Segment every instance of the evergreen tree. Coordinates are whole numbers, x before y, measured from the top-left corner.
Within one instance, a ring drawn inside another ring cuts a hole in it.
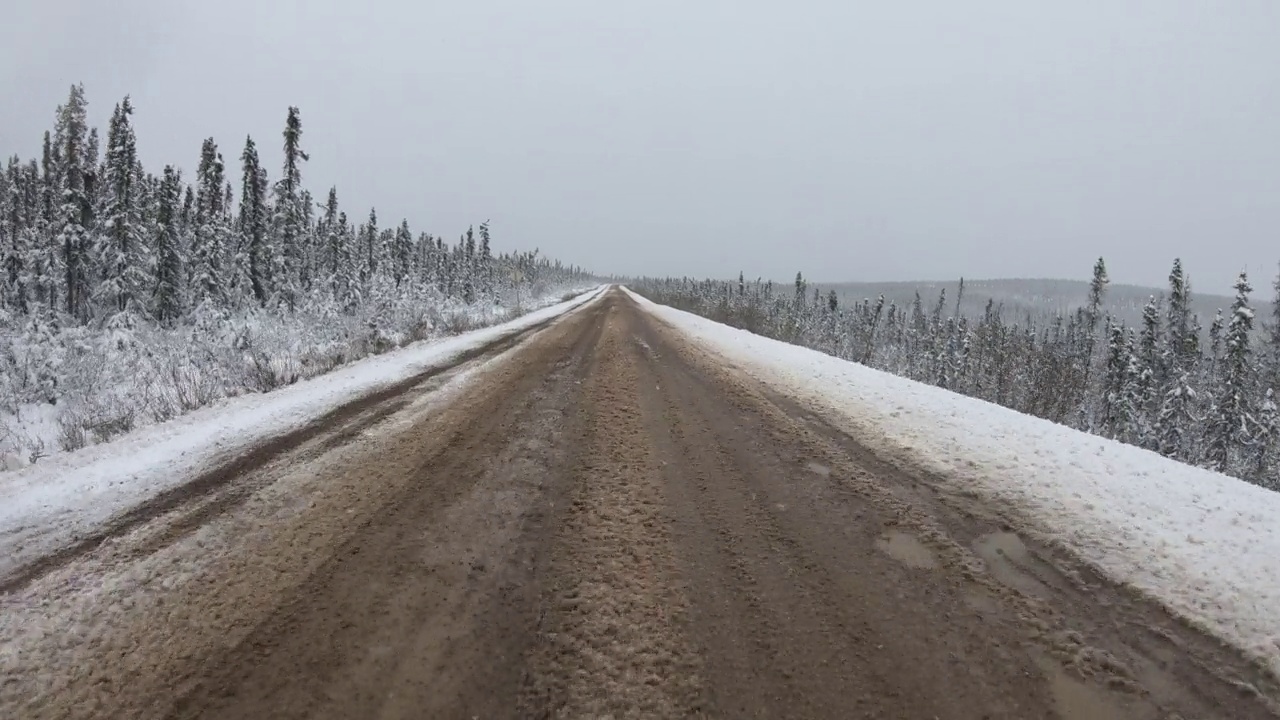
[[[1136,410],[1144,427],[1149,424],[1149,420],[1158,409],[1161,391],[1166,387],[1167,374],[1160,351],[1160,316],[1156,299],[1153,295],[1144,307],[1142,330],[1135,359],[1136,365]],[[1154,441],[1154,436],[1147,435],[1148,439]]]
[[[294,312],[299,298],[302,280],[301,276],[305,250],[306,211],[302,205],[301,196],[301,176],[300,163],[309,159],[308,155],[302,151],[300,144],[302,129],[298,107],[291,106],[288,111],[284,133],[284,156],[283,175],[276,187],[276,200],[274,222],[274,233],[279,272],[275,276],[276,289],[281,301],[290,312]]]
[[[239,210],[238,229],[246,258],[248,281],[254,299],[259,306],[265,306],[271,294],[269,282],[270,272],[273,262],[270,252],[268,236],[267,179],[259,159],[255,144],[251,137],[247,137],[241,158],[242,168],[241,200]]]
[[[1170,350],[1169,367],[1184,370],[1190,367],[1190,352],[1191,344],[1195,339],[1191,331],[1190,285],[1184,274],[1180,259],[1175,259],[1169,278],[1170,288],[1169,304],[1167,314],[1167,328],[1168,345]]]
[[[26,244],[30,237],[28,229],[34,224],[24,209],[24,184],[32,181],[26,174],[18,158],[14,156],[9,161],[4,174],[6,181],[0,188],[0,271],[6,280],[3,304],[24,315],[29,312],[26,263],[29,253]]]
[[[1272,312],[1270,322],[1266,323],[1267,330],[1266,355],[1264,365],[1264,382],[1268,390],[1280,392],[1280,275],[1279,273],[1273,285],[1274,293],[1271,310]]]
[[[1089,289],[1087,304],[1085,309],[1086,327],[1090,342],[1094,342],[1094,334],[1098,324],[1102,317],[1102,305],[1109,279],[1103,258],[1099,257],[1094,266]]]
[[[1222,351],[1223,333],[1225,325],[1225,319],[1220,308],[1218,309],[1211,324],[1209,332],[1210,343],[1209,368],[1210,373],[1216,375],[1219,371],[1222,358]]]
[[[480,244],[479,248],[480,282],[482,295],[487,302],[494,302],[495,280],[493,274],[493,261],[490,231],[487,220],[479,225]]]
[[[413,251],[413,238],[407,220],[403,220],[395,232],[392,248],[393,264],[393,278],[397,287],[401,287],[406,281],[409,275]]]
[[[1254,387],[1253,366],[1251,360],[1250,336],[1253,326],[1254,313],[1249,304],[1249,294],[1252,289],[1247,280],[1246,274],[1241,272],[1235,285],[1236,295],[1232,305],[1225,337],[1225,353],[1219,366],[1219,382],[1214,415],[1211,421],[1209,442],[1206,453],[1206,459],[1212,468],[1220,472],[1227,472],[1236,453],[1251,441],[1248,435],[1252,412],[1251,392]]]
[[[227,305],[226,288],[227,275],[225,271],[229,236],[223,202],[224,165],[213,138],[204,140],[197,175],[197,187],[194,226],[194,237],[190,251],[191,275],[190,298],[193,311],[212,312],[220,310]]]
[[[314,289],[317,283],[316,273],[319,269],[318,259],[320,250],[320,242],[319,237],[316,233],[317,221],[315,212],[317,205],[310,191],[303,188],[300,194],[299,206],[301,211],[300,224],[301,235],[299,244],[301,255],[300,278],[300,285],[303,291],[310,292]]]
[[[64,308],[69,315],[80,322],[87,322],[90,314],[90,273],[91,263],[89,231],[90,219],[90,194],[86,184],[86,173],[91,171],[88,147],[87,105],[82,85],[76,85],[71,88],[67,103],[59,108],[55,134],[58,175],[58,209],[56,215],[57,241],[62,253]]]
[[[322,242],[322,250],[319,257],[319,263],[324,275],[329,280],[331,287],[338,273],[338,266],[342,252],[341,246],[343,241],[341,234],[342,230],[338,223],[339,211],[336,187],[331,186],[320,223],[319,232]]]
[[[354,229],[349,223],[345,213],[339,212],[338,216],[336,236],[338,241],[336,247],[337,259],[336,257],[333,283],[335,300],[345,313],[352,313],[361,301],[359,276],[356,270],[358,264],[355,251],[356,241]]]
[[[31,289],[37,310],[51,321],[56,322],[56,310],[62,298],[61,288],[63,256],[55,234],[59,207],[59,186],[57,149],[52,140],[51,132],[45,131],[43,139],[39,186],[39,216],[26,244],[30,254],[26,264],[30,271]]]
[[[469,304],[475,302],[476,297],[476,245],[473,228],[469,227],[460,242],[464,249],[464,255],[462,265],[462,275],[463,301]]]
[[[1129,425],[1131,419],[1128,406],[1125,402],[1132,364],[1131,359],[1131,348],[1126,341],[1125,328],[1113,322],[1109,322],[1107,327],[1108,339],[1104,383],[1104,389],[1100,427],[1106,436],[1114,438],[1119,437]]]
[[[183,312],[182,289],[184,274],[181,252],[179,198],[181,194],[181,178],[173,166],[166,166],[158,199],[158,234],[156,243],[157,265],[154,298],[154,315],[162,324],[171,325],[179,319]]]
[[[1258,416],[1252,442],[1249,474],[1251,479],[1258,484],[1273,490],[1280,490],[1280,477],[1277,473],[1280,469],[1277,462],[1277,453],[1280,448],[1280,415],[1278,415],[1274,390],[1268,388],[1258,409]]]
[[[368,221],[362,228],[360,233],[363,259],[361,274],[361,281],[366,289],[370,287],[379,271],[379,260],[378,233],[376,209],[371,208]]]
[[[136,138],[130,119],[133,109],[127,96],[114,110],[109,128],[104,173],[106,199],[103,212],[103,230],[98,247],[102,279],[96,293],[101,304],[111,315],[110,324],[117,327],[134,327],[146,313],[145,297],[153,284],[150,253],[146,245],[145,228],[141,204],[141,171],[137,155]]]
[[[196,215],[195,211],[196,205],[193,186],[184,184],[182,196],[181,210],[178,215],[179,245],[185,271],[184,288],[192,283],[193,265],[189,262],[195,239],[196,223],[195,219]]]
[[[1191,385],[1189,372],[1181,369],[1163,398],[1156,426],[1157,444],[1158,451],[1165,456],[1179,460],[1184,460],[1193,456],[1187,444],[1189,435],[1196,423],[1191,410],[1197,396]]]

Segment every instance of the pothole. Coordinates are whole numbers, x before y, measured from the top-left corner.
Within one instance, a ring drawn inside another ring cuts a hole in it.
[[[908,566],[921,569],[934,569],[938,568],[938,562],[932,551],[915,536],[908,533],[897,531],[893,531],[876,539],[876,547],[891,557]]]
[[[1101,688],[1073,677],[1052,663],[1044,660],[1041,664],[1049,683],[1055,706],[1063,720],[1130,720],[1136,717],[1128,711],[1112,696]]]
[[[973,548],[975,552],[985,563],[990,574],[999,582],[1011,588],[1033,595],[1043,595],[1045,590],[1042,583],[1023,569],[1031,559],[1026,546],[1016,534],[1009,532],[996,532],[981,537],[974,541]]]
[[[815,462],[810,461],[806,466],[808,470],[816,474],[826,477],[831,474],[831,470],[828,466]]]

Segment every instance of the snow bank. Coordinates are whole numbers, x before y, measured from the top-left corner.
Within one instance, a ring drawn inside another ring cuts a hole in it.
[[[538,310],[509,322],[441,340],[416,343],[265,394],[239,396],[80,451],[49,458],[33,466],[0,475],[0,574],[53,550],[92,530],[110,517],[188,479],[193,474],[215,462],[241,453],[260,441],[307,424],[341,404],[376,391],[428,369],[452,364],[460,354],[567,312],[601,295],[604,285],[568,301]]]
[[[890,457],[943,477],[959,489],[974,492],[1048,540],[1066,548],[1114,580],[1144,592],[1184,618],[1268,664],[1274,673],[1280,674],[1280,495],[1234,478],[1182,464],[1141,449],[1097,437],[987,403],[710,321],[695,315],[656,304],[631,293],[643,307],[762,382],[833,413],[856,438]]]

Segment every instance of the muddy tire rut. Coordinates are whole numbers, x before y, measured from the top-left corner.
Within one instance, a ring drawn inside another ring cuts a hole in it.
[[[1278,692],[1270,676],[1151,604],[1019,531],[1017,522],[907,468],[888,466],[826,419],[731,370],[615,290],[565,317],[346,411],[275,449],[233,464],[205,490],[141,513],[86,545],[25,567],[0,594],[0,716],[19,718],[988,718],[1077,720],[1272,717]]]

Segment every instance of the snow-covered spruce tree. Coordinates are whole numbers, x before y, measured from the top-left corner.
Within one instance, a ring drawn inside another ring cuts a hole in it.
[[[272,235],[277,263],[273,277],[277,301],[291,313],[295,312],[301,294],[303,278],[301,277],[307,240],[306,211],[302,205],[300,163],[309,159],[300,146],[302,127],[298,108],[290,105],[283,134],[284,161],[282,178],[276,185]]]
[[[396,229],[392,243],[392,264],[391,271],[396,288],[406,285],[410,275],[413,252],[413,238],[407,220],[402,220],[400,226]]]
[[[360,275],[361,283],[367,293],[371,287],[379,270],[381,253],[378,244],[379,234],[378,230],[376,209],[371,207],[367,223],[362,226],[359,233],[362,252],[362,258]]]
[[[1221,309],[1217,309],[1209,330],[1210,347],[1208,371],[1211,376],[1215,376],[1219,373],[1222,360],[1223,334],[1226,322]]]
[[[479,281],[480,294],[485,301],[490,303],[494,302],[495,280],[493,272],[493,258],[491,246],[491,238],[488,220],[479,224],[479,261],[482,271]]]
[[[955,340],[957,333],[955,317],[948,317],[942,324],[936,344],[937,349],[936,353],[934,384],[941,388],[948,389],[953,389],[955,384],[955,378],[957,346]]]
[[[4,278],[4,291],[0,303],[18,315],[25,315],[29,312],[27,284],[29,280],[26,264],[29,251],[26,245],[32,236],[28,229],[34,225],[34,204],[27,200],[26,186],[35,180],[34,176],[28,177],[26,169],[15,155],[8,162],[4,174],[4,183],[0,185],[0,273]]]
[[[1191,384],[1190,371],[1178,369],[1176,378],[1169,384],[1162,400],[1155,431],[1158,452],[1168,457],[1183,461],[1196,456],[1194,448],[1188,446],[1196,421],[1192,414],[1192,408],[1196,399],[1196,392]]]
[[[1088,378],[1088,369],[1091,365],[1096,345],[1096,333],[1098,325],[1103,316],[1102,306],[1109,281],[1104,259],[1100,257],[1095,263],[1089,289],[1087,304],[1085,308],[1086,354],[1085,358],[1086,382]]]
[[[142,207],[142,174],[137,155],[136,138],[130,119],[133,109],[128,96],[115,108],[109,125],[104,172],[104,203],[97,249],[101,279],[95,291],[95,296],[111,327],[134,328],[147,313],[146,298],[153,285],[152,262]]]
[[[442,237],[437,237],[436,242],[436,248],[434,253],[435,263],[434,275],[437,290],[441,295],[448,296],[451,290],[450,255]],[[527,274],[530,268],[523,262],[523,258],[517,265],[522,275]]]
[[[439,297],[438,287],[439,279],[437,275],[440,266],[439,247],[438,238],[433,234],[424,232],[419,234],[420,272],[423,284],[423,291],[434,297]],[[507,266],[506,274],[501,280],[510,280],[517,274],[513,263]]]
[[[372,298],[384,302],[390,301],[396,296],[395,277],[395,265],[394,248],[396,233],[394,228],[389,227],[379,230],[376,242],[379,271],[376,276],[375,293]]]
[[[190,278],[189,298],[192,312],[208,318],[220,313],[228,305],[226,265],[230,235],[223,199],[224,166],[213,137],[203,141],[200,161],[197,172],[197,188],[193,238],[189,256]]]
[[[1133,329],[1128,329],[1125,341],[1125,352],[1128,358],[1128,362],[1120,395],[1120,406],[1122,419],[1117,428],[1116,438],[1127,443],[1142,446],[1146,445],[1150,431],[1143,412],[1142,381],[1142,369],[1136,346],[1137,341]]]
[[[1197,397],[1192,381],[1199,358],[1199,325],[1190,310],[1190,283],[1184,272],[1180,259],[1175,259],[1169,276],[1170,292],[1166,318],[1165,338],[1160,351],[1162,371],[1158,383],[1157,399],[1159,403],[1153,434],[1157,450],[1166,456],[1181,460],[1196,457],[1194,449],[1189,446],[1196,424],[1193,417],[1193,410]]]
[[[271,295],[270,274],[274,261],[271,255],[269,236],[269,213],[267,205],[267,176],[261,165],[255,144],[251,137],[247,137],[244,149],[241,156],[242,168],[241,195],[237,227],[240,237],[239,244],[243,249],[249,289],[257,305],[261,307],[266,305]]]
[[[335,301],[344,313],[350,314],[359,306],[361,299],[361,285],[358,273],[359,262],[357,258],[355,228],[349,223],[345,212],[339,212],[336,234],[337,242],[336,248],[337,256],[335,269],[332,282]]]
[[[190,261],[195,240],[196,228],[196,205],[193,185],[183,183],[180,209],[177,222],[180,252],[183,262],[184,278],[183,282],[184,300],[187,295],[187,289],[192,285],[194,268]]]
[[[469,227],[461,241],[464,248],[464,256],[462,266],[462,295],[464,302],[470,304],[476,301],[476,243],[473,228]]]
[[[1280,490],[1280,462],[1277,457],[1280,452],[1280,414],[1277,410],[1275,390],[1267,388],[1257,411],[1257,417],[1249,451],[1248,477],[1255,483],[1273,490]]]
[[[34,314],[33,321],[46,325],[57,322],[57,312],[62,296],[61,282],[63,277],[62,253],[56,237],[59,189],[57,153],[50,132],[46,131],[43,138],[39,177],[37,183],[39,198],[35,225],[31,227],[26,246],[30,254],[25,262],[29,275]]]
[[[1155,445],[1155,434],[1148,431],[1154,428],[1155,420],[1159,410],[1160,401],[1159,394],[1166,381],[1166,373],[1160,348],[1161,331],[1159,309],[1156,298],[1152,296],[1144,307],[1142,329],[1135,358],[1137,379],[1136,396],[1136,408],[1139,424],[1143,427],[1144,446],[1151,450]]]
[[[158,197],[156,249],[157,262],[155,276],[156,284],[153,296],[153,314],[162,324],[172,325],[180,319],[184,310],[183,289],[185,273],[181,250],[179,198],[181,194],[181,180],[177,171],[171,166],[166,166]]]
[[[1266,343],[1265,358],[1263,364],[1264,380],[1265,388],[1280,394],[1280,273],[1273,283],[1274,293],[1272,303],[1270,321],[1266,323]]]
[[[341,228],[338,223],[340,213],[336,187],[331,187],[317,229],[318,244],[317,255],[317,275],[326,279],[331,293],[338,270],[338,265],[341,255]]]
[[[299,220],[300,235],[298,241],[299,264],[298,268],[299,280],[299,293],[310,294],[316,289],[316,273],[318,269],[318,253],[319,243],[316,233],[317,223],[315,215],[316,204],[309,190],[302,189],[299,194],[298,206],[301,216]]]
[[[864,364],[871,364],[875,355],[876,347],[876,335],[885,306],[885,295],[879,294],[867,320],[868,327],[864,346],[861,351],[859,360]],[[833,316],[838,312],[838,300],[833,289],[829,297],[828,305]],[[838,342],[841,334],[838,329],[833,329],[833,341]]]
[[[66,104],[59,107],[54,137],[57,197],[57,210],[55,215],[56,241],[61,250],[63,276],[64,308],[68,316],[81,323],[87,322],[90,316],[90,273],[92,265],[90,231],[92,221],[90,191],[86,184],[86,177],[92,170],[88,144],[87,106],[82,85],[74,85],[71,90]]]
[[[1236,456],[1250,441],[1249,435],[1253,418],[1252,394],[1256,388],[1254,368],[1251,355],[1250,336],[1253,326],[1254,312],[1249,303],[1249,294],[1252,289],[1248,282],[1246,273],[1241,272],[1235,285],[1236,294],[1225,333],[1225,352],[1218,366],[1219,379],[1214,399],[1214,411],[1210,421],[1205,459],[1210,467],[1220,472],[1228,472],[1236,461]]]
[[[1128,408],[1124,403],[1123,399],[1131,365],[1129,348],[1126,342],[1126,332],[1122,326],[1112,321],[1108,321],[1107,328],[1108,341],[1101,407],[1101,416],[1098,427],[1102,434],[1113,439],[1118,438],[1129,421]]]

